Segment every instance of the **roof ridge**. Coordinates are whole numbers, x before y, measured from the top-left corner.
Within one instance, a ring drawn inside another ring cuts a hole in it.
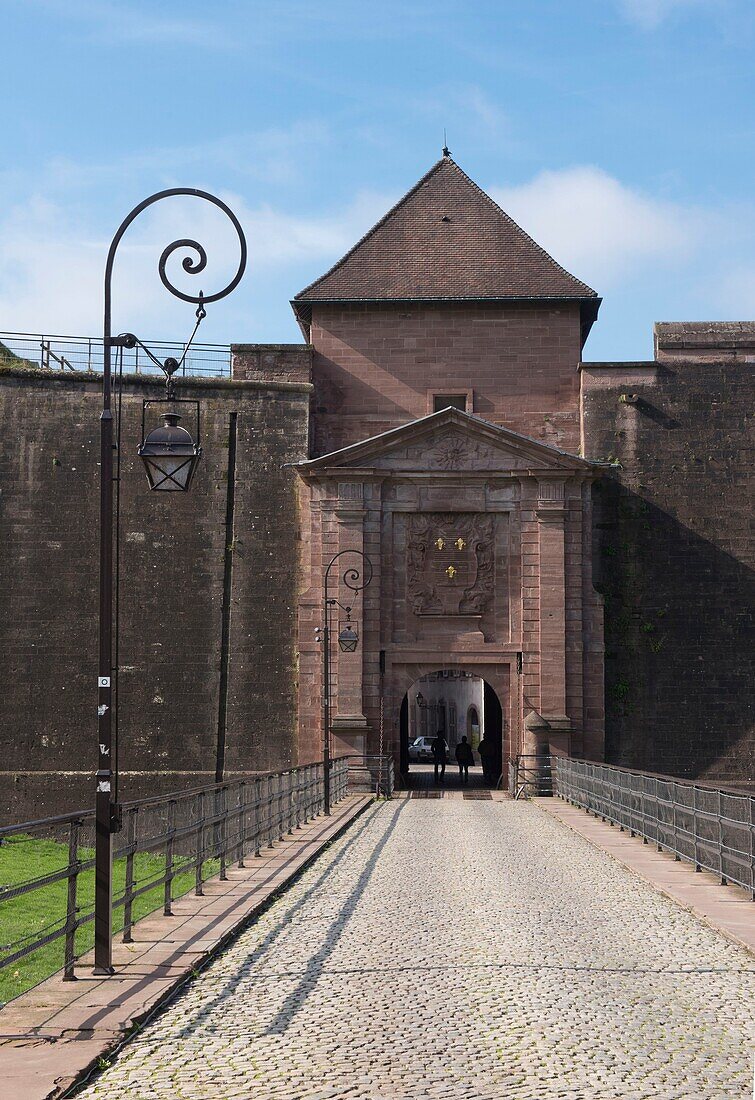
[[[294,301],[302,300],[305,294],[340,268],[352,256],[354,252],[380,228],[447,160],[455,164],[450,156],[442,156],[425,174],[369,229],[359,239],[344,255],[325,272],[310,283],[304,289],[294,296]]]

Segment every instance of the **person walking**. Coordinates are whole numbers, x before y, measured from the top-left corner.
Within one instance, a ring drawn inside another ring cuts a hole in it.
[[[432,744],[432,748],[434,763],[434,781],[436,785],[439,783],[443,784],[445,774],[447,747],[447,743],[443,732],[439,730]]]
[[[459,767],[459,775],[461,783],[468,783],[468,772],[469,766],[474,764],[474,758],[472,749],[468,742],[466,736],[462,736],[461,741],[457,744],[455,752],[456,760]]]

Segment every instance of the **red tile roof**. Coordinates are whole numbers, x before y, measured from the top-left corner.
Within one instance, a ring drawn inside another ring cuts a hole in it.
[[[594,320],[599,300],[595,291],[566,271],[465,174],[449,156],[444,156],[346,255],[327,272],[297,295],[292,304],[300,320],[307,321],[314,302],[518,299],[591,299],[587,312]]]

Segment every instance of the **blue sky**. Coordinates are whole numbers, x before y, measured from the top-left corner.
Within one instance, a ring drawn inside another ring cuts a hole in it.
[[[650,358],[653,320],[755,318],[754,0],[404,0],[312,2],[88,0],[0,0],[4,37],[4,168],[0,176],[0,329],[95,335],[101,330],[101,274],[109,239],[123,216],[144,196],[163,187],[190,185],[219,193],[237,212],[249,236],[250,272],[232,298],[211,308],[201,334],[207,342],[300,340],[287,300],[332,263],[440,157],[444,128],[455,160],[565,266],[604,295],[601,315],[584,352],[587,359]],[[150,338],[182,338],[191,326],[191,309],[169,298],[156,277],[157,255],[173,236],[197,235],[211,258],[202,286],[209,294],[233,266],[233,239],[212,213],[181,200],[148,216],[127,236],[117,269],[115,325]]]

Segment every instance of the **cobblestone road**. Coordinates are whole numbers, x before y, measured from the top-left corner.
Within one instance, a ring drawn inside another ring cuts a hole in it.
[[[349,1098],[516,1100],[735,1100],[752,1095],[752,1050],[755,1027],[755,960],[529,803],[405,800],[371,807],[286,894],[172,1005],[127,1046],[119,1059],[82,1094],[116,1100]]]

